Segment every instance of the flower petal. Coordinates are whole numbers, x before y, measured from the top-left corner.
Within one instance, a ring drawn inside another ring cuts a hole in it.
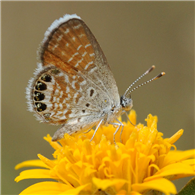
[[[25,161],[16,165],[15,168],[17,170],[24,167],[39,167],[48,168],[48,167],[45,163],[40,160],[27,160],[29,161]]]
[[[133,184],[132,187],[133,190],[142,193],[140,192],[144,192],[146,190],[151,190],[151,189],[159,191],[165,193],[167,195],[171,194],[169,193],[175,194],[177,193],[176,189],[173,183],[168,180],[163,178],[158,178],[160,179],[157,179],[149,181],[142,183]]]
[[[52,176],[51,177],[50,170],[42,169],[32,169],[30,170],[26,170],[21,172],[20,175],[15,178],[15,181],[18,182],[25,179],[46,178],[55,179],[59,179],[58,177]]]
[[[72,188],[71,187],[62,183],[56,182],[46,181],[48,182],[40,182],[32,185],[27,188],[20,193],[20,195],[50,195],[48,194],[56,195],[68,190]]]
[[[52,139],[52,138],[48,133],[46,138],[45,136],[44,139],[49,142],[52,147],[56,150],[61,149],[61,147],[57,142],[53,142]]]
[[[114,186],[118,189],[117,190],[121,188],[126,182],[127,184],[127,181],[122,179],[111,179],[113,180],[109,179],[102,179],[104,180],[97,178],[94,177],[92,181],[93,181],[93,182],[97,188],[98,189],[100,189],[104,191],[105,190],[109,187]]]
[[[170,151],[166,156],[164,159],[163,165],[161,166],[167,166],[165,165],[169,164],[182,161],[183,160],[190,158],[195,158],[195,149],[191,149],[193,150],[181,151]]]
[[[77,195],[82,191],[88,188],[91,184],[85,184],[87,185],[83,185],[73,189],[70,189],[62,193],[59,194],[61,195]],[[85,194],[83,193],[85,192],[81,193],[81,194]]]
[[[175,133],[172,137],[165,139],[166,140],[171,144],[175,143],[183,134],[184,130],[182,129],[181,129]]]
[[[156,179],[162,177],[167,177],[171,179],[171,175],[172,176],[180,174],[195,175],[195,173],[192,167],[186,164],[182,163],[174,163],[176,164],[172,164],[168,165],[165,167],[156,172],[153,176],[147,178],[143,181],[148,181]]]

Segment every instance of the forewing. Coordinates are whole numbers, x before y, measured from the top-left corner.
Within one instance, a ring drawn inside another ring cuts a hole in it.
[[[101,93],[105,93],[108,97],[110,102],[115,104],[119,102],[119,98],[118,89],[115,80],[105,57],[97,41],[85,23],[80,19],[74,15],[71,17],[70,15],[66,15],[62,18],[61,18],[53,23],[46,33],[45,38],[42,43],[40,51],[40,57],[41,61],[44,66],[53,65],[61,68],[64,72],[68,73],[74,70],[86,77],[99,88],[101,89]]]

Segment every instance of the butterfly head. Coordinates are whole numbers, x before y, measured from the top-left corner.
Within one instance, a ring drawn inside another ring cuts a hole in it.
[[[122,97],[121,95],[120,102],[121,105],[123,110],[128,111],[133,107],[133,101],[131,97],[131,95],[128,97],[124,95]]]

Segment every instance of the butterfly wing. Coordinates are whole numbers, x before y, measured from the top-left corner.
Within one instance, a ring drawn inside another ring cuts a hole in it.
[[[115,80],[105,57],[97,41],[85,23],[76,15],[65,15],[65,16],[54,22],[45,33],[45,37],[41,45],[39,53],[41,63],[35,73],[35,78],[31,80],[27,89],[27,97],[29,100],[29,106],[31,111],[34,111],[39,120],[53,124],[63,124],[63,133],[61,133],[61,138],[64,132],[71,134],[79,130],[83,130],[91,127],[99,122],[106,115],[105,111],[108,107],[109,109],[114,105],[120,105],[118,90]]]
[[[87,26],[78,16],[74,15],[65,15],[64,17],[54,22],[45,34],[45,38],[42,43],[40,51],[40,58],[43,65],[45,66],[53,64],[57,67],[60,67],[63,71],[67,72],[73,69],[83,74],[102,89],[113,101],[119,101],[118,89],[112,72],[107,62],[106,58],[99,45],[97,41]]]

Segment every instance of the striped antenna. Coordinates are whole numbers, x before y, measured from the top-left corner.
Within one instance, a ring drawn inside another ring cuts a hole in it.
[[[134,81],[127,89],[124,94],[125,97],[128,93],[129,95],[129,91],[134,84],[136,83],[142,78],[153,70],[155,69],[155,65],[152,65],[149,69]]]
[[[125,95],[128,96],[126,95],[130,94],[137,89],[143,86],[144,85],[145,85],[155,80],[156,80],[165,75],[165,72],[161,72],[160,74],[149,80],[135,87],[131,90],[126,93]],[[141,80],[138,78],[135,83],[134,81],[132,84],[132,87],[137,81],[137,80]],[[145,75],[145,73],[141,76],[139,77],[141,78],[147,74],[147,72]],[[127,88],[130,89],[130,88],[131,87]]]

